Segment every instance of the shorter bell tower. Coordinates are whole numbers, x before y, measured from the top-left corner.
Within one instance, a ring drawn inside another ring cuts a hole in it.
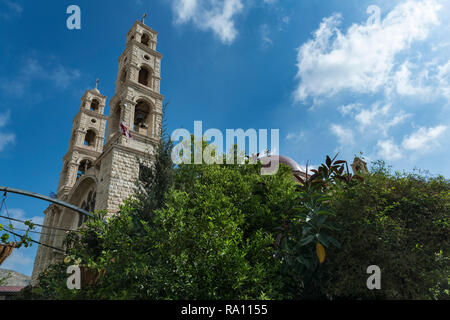
[[[76,182],[78,178],[89,170],[103,151],[104,140],[107,118],[104,114],[106,101],[106,96],[103,96],[98,89],[98,79],[95,88],[86,91],[81,100],[81,106],[73,121],[72,133],[67,153],[63,158],[63,167],[60,176],[57,194],[58,198],[64,199]]]

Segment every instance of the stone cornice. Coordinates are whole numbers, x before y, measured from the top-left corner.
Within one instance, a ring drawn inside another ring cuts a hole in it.
[[[137,132],[131,131],[130,134],[132,135],[132,139],[135,139],[136,141],[143,142],[147,144],[157,144],[159,140],[160,139],[153,136],[149,136],[141,134]]]
[[[100,152],[77,146],[73,147],[71,151],[70,149],[63,158],[63,160],[67,160],[67,158],[70,158],[74,152],[75,151],[79,152],[81,154],[87,155],[92,157],[95,158],[99,157],[101,154],[101,152]]]
[[[75,116],[77,116],[82,113],[84,113],[90,116],[99,118],[105,120],[109,119],[107,118],[109,117],[103,114],[98,113],[98,112],[83,108],[81,109],[80,109],[77,115]]]
[[[141,43],[134,39],[128,42],[126,47],[120,56],[119,56],[118,60],[119,64],[125,54],[126,55],[130,49],[131,51],[133,45],[135,45],[144,51],[150,54],[159,58],[160,59],[162,59],[163,55],[159,52],[155,50],[154,50],[147,46]]]
[[[134,31],[134,26],[137,25],[138,25],[150,32],[156,35],[158,35],[158,32],[154,30],[148,26],[138,20],[135,21],[135,22],[128,33],[127,34],[128,36],[133,29]]]
[[[108,97],[104,95],[102,95],[102,94],[98,92],[93,89],[89,90],[87,90],[83,96],[82,99],[83,99],[87,96],[87,92],[88,92],[94,95],[95,96],[102,98],[102,99],[106,99]]]
[[[148,52],[148,53],[153,55],[161,59],[162,59],[163,55],[159,52],[139,42],[135,39],[134,39],[130,41],[130,43],[136,45],[141,49],[144,51]]]
[[[152,90],[144,85],[137,83],[131,80],[128,86],[141,91],[145,94],[154,97],[152,98],[163,100],[164,98],[164,96],[159,93],[157,93]]]
[[[124,85],[122,86],[120,91],[116,91],[115,95],[111,98],[110,102],[110,106],[115,104],[118,100],[123,100],[123,93],[126,93],[128,88],[131,88],[141,92],[156,99],[163,100],[164,100],[164,96],[151,90],[151,89],[141,84],[140,84],[133,81],[126,80],[128,81],[124,84],[128,84],[129,85]],[[134,105],[137,101],[133,101]]]
[[[100,152],[77,146],[76,146],[72,149],[75,151],[79,151],[77,152],[83,153],[96,158],[97,157],[102,153]]]
[[[141,156],[145,158],[149,158],[153,160],[155,159],[153,155],[151,155],[148,153],[134,149],[134,148],[123,145],[117,143],[117,140],[120,139],[120,135],[123,135],[119,132],[118,132],[111,138],[109,143],[106,144],[103,152],[97,159],[94,164],[95,165],[102,161],[102,160],[111,150],[115,148],[123,151],[133,153]],[[152,144],[156,145],[158,141],[158,139],[150,138],[139,134],[135,132],[132,132],[133,139],[137,136],[142,136],[146,138],[148,142],[153,142],[148,144]]]

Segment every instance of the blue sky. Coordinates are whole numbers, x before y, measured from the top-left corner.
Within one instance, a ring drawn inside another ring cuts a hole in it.
[[[45,194],[56,190],[63,156],[67,150],[73,119],[80,105],[80,99],[85,90],[93,88],[96,78],[100,78],[99,90],[109,98],[113,97],[119,57],[125,47],[125,36],[133,23],[147,12],[146,24],[159,32],[157,49],[163,54],[161,92],[170,103],[167,115],[169,131],[182,127],[193,131],[194,120],[203,120],[203,129],[280,129],[280,154],[290,156],[300,164],[320,164],[326,155],[340,152],[340,157],[350,161],[362,150],[367,161],[383,159],[395,169],[409,171],[416,167],[449,177],[450,97],[450,2],[438,0],[369,1],[361,0],[194,0],[61,1],[0,0],[0,184]],[[42,221],[46,202],[8,194],[8,207],[12,216]],[[2,266],[31,275],[36,247],[16,251]],[[74,3],[81,8],[81,30],[68,30],[66,8]],[[369,7],[374,5],[380,8],[379,20]]]

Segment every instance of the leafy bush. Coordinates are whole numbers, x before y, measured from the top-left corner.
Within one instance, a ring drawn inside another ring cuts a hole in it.
[[[417,174],[397,173],[391,174],[380,161],[372,170],[372,174],[364,176],[364,182],[351,185],[341,184],[334,184],[332,205],[335,215],[332,219],[342,229],[334,233],[341,243],[342,249],[330,248],[328,252],[327,279],[320,290],[336,298],[401,299],[418,299],[449,298],[448,291],[449,270],[450,182],[442,177],[427,177]],[[381,269],[381,290],[368,290],[366,286],[366,268],[371,265],[378,265]]]
[[[153,167],[140,194],[124,203],[119,214],[103,224],[101,213],[97,213],[98,219],[89,219],[82,231],[71,235],[66,239],[71,252],[65,263],[53,266],[41,276],[40,285],[32,290],[31,297],[93,299],[448,299],[449,199],[450,182],[442,177],[426,177],[416,174],[392,174],[382,165],[375,166],[370,174],[349,175],[347,163],[328,158],[302,185],[292,179],[290,168],[282,165],[276,176],[260,176],[260,165],[183,165],[167,170],[169,152],[164,151],[159,161],[167,164]],[[103,272],[96,286],[73,291],[66,289],[65,267],[75,262]],[[377,264],[381,269],[382,290],[368,290],[366,268]],[[164,192],[149,192],[154,185],[153,180],[164,181]]]

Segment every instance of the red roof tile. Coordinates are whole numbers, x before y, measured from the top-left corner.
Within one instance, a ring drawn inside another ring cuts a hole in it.
[[[25,287],[23,286],[0,286],[0,294],[5,293],[16,293],[20,291]]]

